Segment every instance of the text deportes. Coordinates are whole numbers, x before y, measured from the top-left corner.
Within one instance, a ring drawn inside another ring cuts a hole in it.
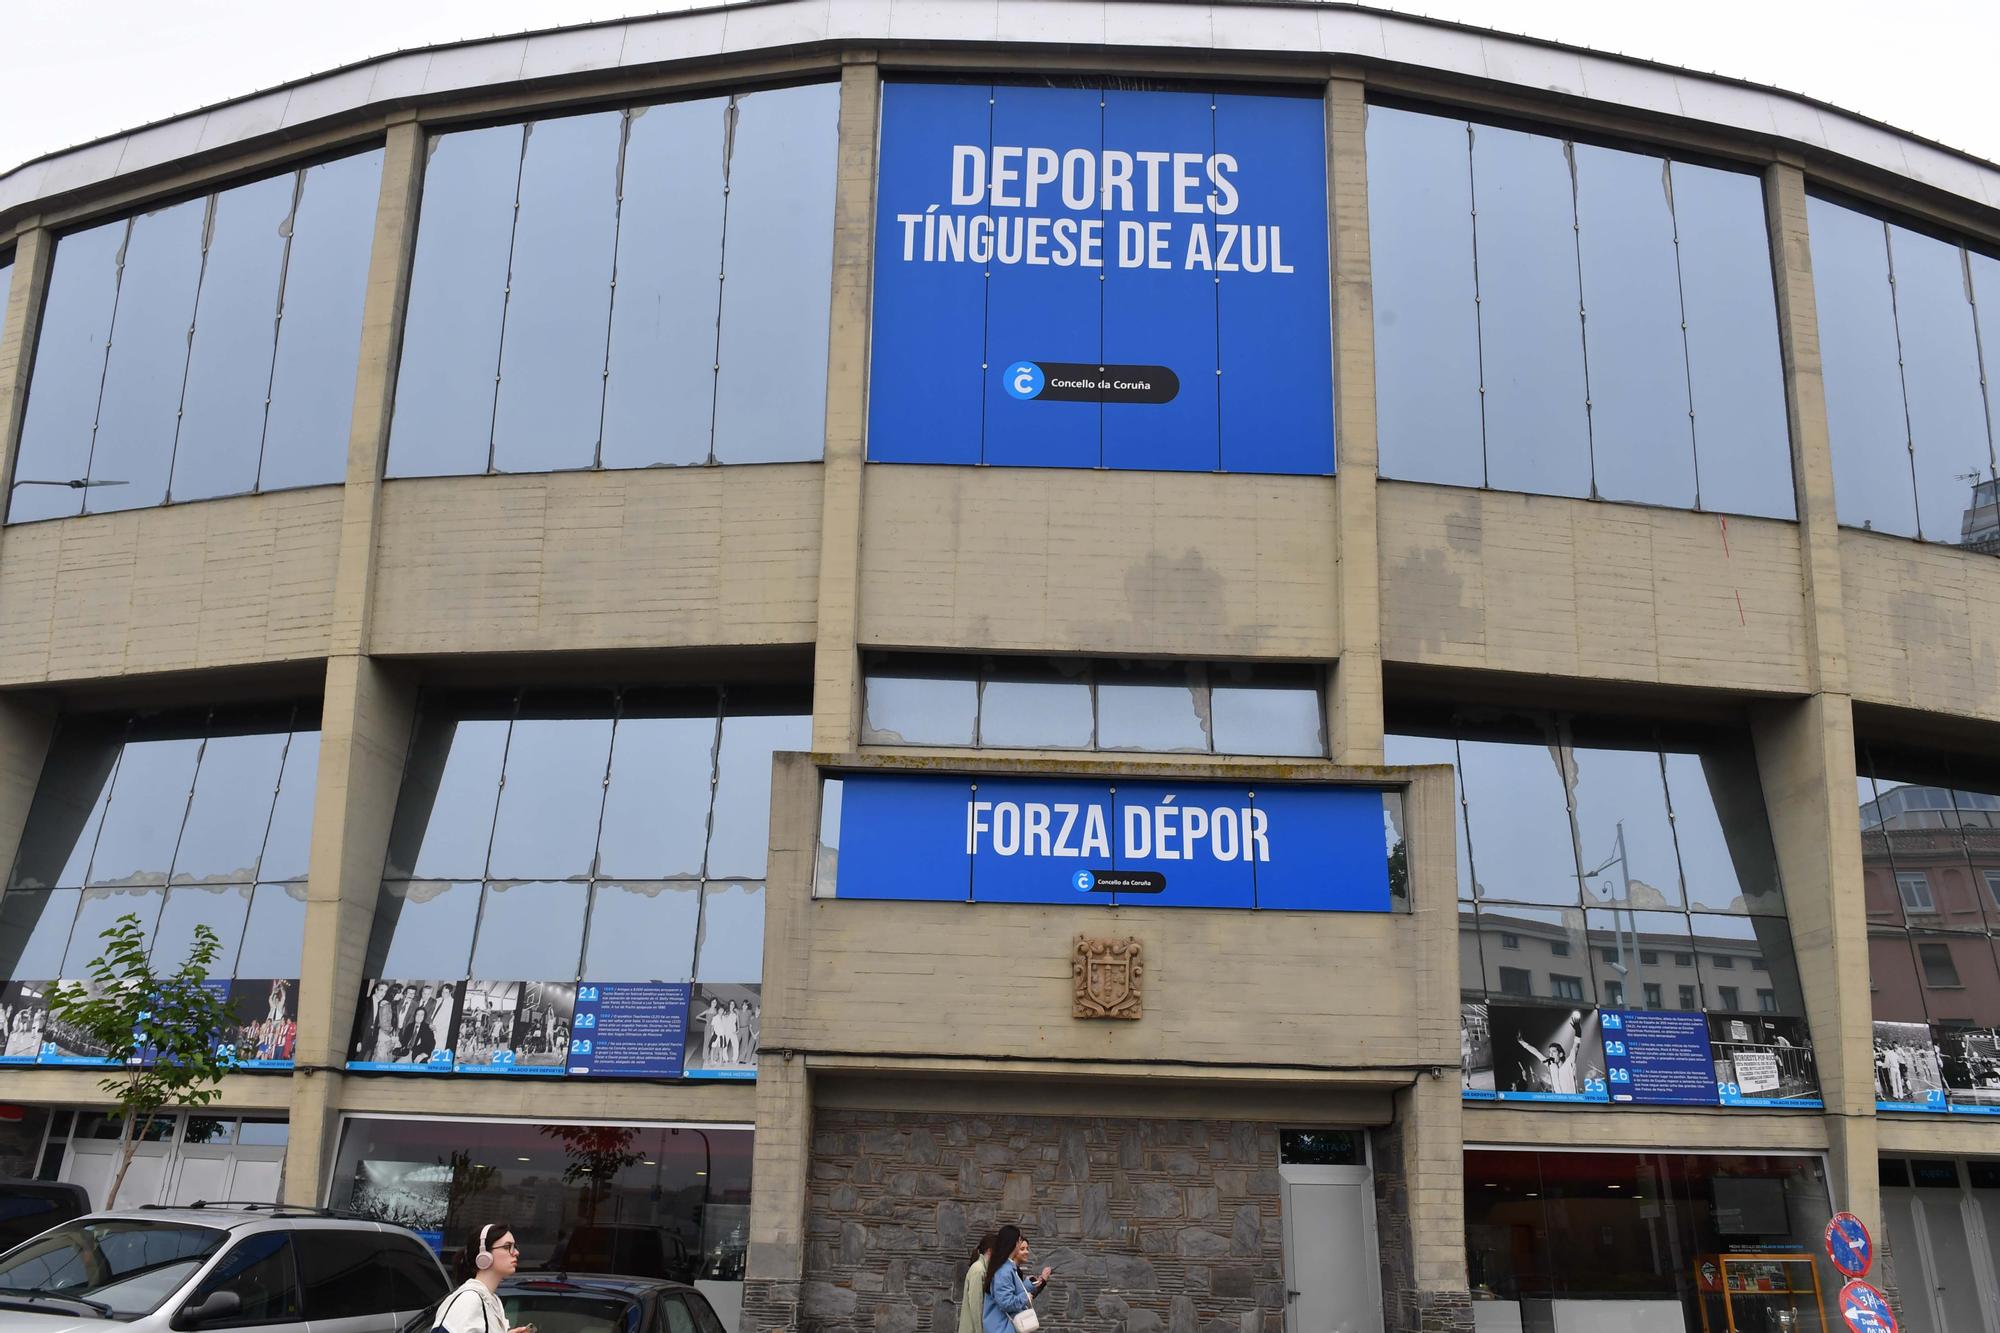
[[[956,144],[952,149],[951,186],[953,205],[987,203],[994,207],[1039,207],[1042,188],[1055,185],[1064,207],[1072,210],[1099,209],[1108,212],[1162,212],[1163,185],[1167,186],[1173,213],[1229,215],[1240,205],[1239,193],[1228,175],[1240,168],[1233,155],[1155,150],[1132,152],[1075,148],[1062,152],[1047,147],[995,146],[989,151],[980,145]],[[1144,203],[1137,205],[1142,182]],[[1201,195],[1206,184],[1215,188]]]
[[[1124,805],[1120,859],[1197,860],[1205,853],[1216,862],[1269,862],[1268,812],[1255,808],[1180,806],[1170,797],[1158,805]],[[982,854],[982,839],[993,855],[1085,859],[1112,856],[1104,807],[1092,804],[971,800],[966,804],[966,848],[969,856]]]

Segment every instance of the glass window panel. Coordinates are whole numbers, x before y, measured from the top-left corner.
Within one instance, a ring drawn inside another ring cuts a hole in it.
[[[1461,998],[1472,1002],[1485,999],[1485,984],[1476,905],[1469,901],[1462,901],[1458,904],[1459,920],[1460,970]]]
[[[1098,748],[1108,750],[1123,749],[1162,752],[1208,752],[1211,748],[1207,696],[1201,667],[1184,665],[1118,662],[1105,665],[1098,673]]]
[[[8,517],[11,522],[79,514],[84,493],[57,485],[23,484],[77,480],[86,478],[118,288],[120,256],[129,224],[124,219],[66,235],[57,242],[43,305]]]
[[[81,890],[33,890],[16,888],[0,897],[0,980],[52,980],[57,977],[75,921]]]
[[[1471,862],[1480,898],[1572,905],[1579,903],[1579,887],[1563,779],[1555,747],[1462,739],[1458,745],[1461,781],[1465,799]]]
[[[233,977],[251,901],[250,885],[175,885],[169,889],[154,938],[150,963],[156,972],[174,972],[187,960],[194,943],[196,925],[205,924],[215,931],[220,948],[207,970],[209,977],[220,979]]]
[[[619,877],[700,876],[705,851],[718,723],[711,697],[706,712],[692,716],[632,716],[632,698],[628,693],[625,710],[616,727],[598,851],[598,874]]]
[[[1681,291],[1687,322],[1686,336],[1701,503],[1708,510],[1792,519],[1796,508],[1770,252],[1760,177],[1675,161],[1671,168]]]
[[[704,888],[695,976],[705,983],[723,982],[750,983],[763,980],[764,885],[760,884],[710,884]]]
[[[1976,323],[1979,335],[1989,431],[2000,430],[2000,259],[1969,250],[1967,258],[1975,305]],[[1996,455],[2000,455],[2000,439],[1991,439]],[[2000,477],[2000,457],[1995,458],[1995,475]]]
[[[1473,898],[1473,884],[1457,768],[1456,742],[1448,738],[1390,734],[1385,737],[1385,763],[1397,766],[1447,765],[1452,767],[1453,830],[1457,866],[1457,896],[1461,899]]]
[[[1931,1022],[1986,1027],[2000,1025],[2000,966],[1996,966],[1991,942],[1982,934],[1953,934],[1912,931],[1911,937],[1928,1017]]]
[[[1691,949],[1687,916],[1678,912],[1592,909],[1587,912],[1592,966],[1597,977],[1599,1003],[1630,1008],[1672,1008],[1680,995],[1680,987],[1697,985],[1698,968]]]
[[[1676,838],[1689,906],[1706,910],[1761,913],[1784,912],[1775,856],[1754,755],[1747,747],[1713,747],[1698,754],[1667,752],[1665,764]]]
[[[1992,478],[1992,463],[1980,374],[1979,353],[1963,253],[1958,247],[1892,224],[1888,230],[1904,381],[1914,452],[1919,527],[1925,540],[1954,544],[1961,542],[1976,483]]]
[[[590,467],[595,462],[603,397],[617,210],[617,176],[623,113],[609,112],[529,123],[522,160],[503,335],[498,395],[493,424],[493,468],[506,473]]]
[[[186,822],[173,863],[173,882],[247,883],[255,880],[285,753],[288,733],[213,735],[203,745]]]
[[[1578,746],[1572,750],[1576,820],[1587,900],[1594,904],[1623,904],[1644,908],[1680,907],[1683,902],[1673,831],[1668,815],[1660,756],[1653,750],[1600,749]]]
[[[388,858],[391,877],[414,875],[472,877],[483,875],[491,838],[509,722],[495,717],[468,718],[442,714],[424,716],[419,725],[399,798]]]
[[[987,747],[1088,749],[1092,745],[1094,728],[1088,663],[1052,659],[1040,662],[1005,659],[987,668],[979,692],[979,744]]]
[[[487,470],[509,251],[525,127],[510,125],[435,136],[431,141],[411,277],[386,474],[390,477],[482,473]]]
[[[201,743],[199,737],[128,741],[124,748],[91,865],[89,882],[94,885],[126,883],[165,883],[187,810]]]
[[[106,512],[158,505],[165,498],[186,371],[202,260],[201,245],[209,201],[199,198],[135,217],[126,247],[97,428],[90,456],[91,489],[85,492],[85,512]]]
[[[480,908],[482,885],[478,882],[388,882],[382,886],[363,975],[369,978],[417,980],[465,976]]]
[[[589,897],[588,886],[576,882],[494,882],[487,885],[472,961],[472,980],[572,980],[578,977],[584,923]]]
[[[1679,278],[1667,162],[1662,158],[1582,144],[1574,145],[1577,234],[1588,359],[1591,444],[1596,490],[1602,498],[1692,508],[1697,497]]]
[[[268,881],[304,879],[308,871],[320,738],[319,730],[292,732],[286,749],[282,776],[259,866],[259,878]]]
[[[384,151],[377,149],[306,168],[302,174],[286,259],[282,302],[259,482],[261,491],[338,482],[345,477],[353,399],[356,389],[361,324]]]
[[[218,192],[213,200],[189,354],[179,434],[174,447],[170,496],[175,502],[250,492],[256,485],[270,381],[288,226],[296,184],[295,172]]]
[[[1903,926],[1905,922],[1895,869],[1883,820],[1882,809],[1864,756],[1860,763],[1861,772],[1857,780],[1866,912],[1870,926]]]
[[[113,722],[92,719],[65,722],[57,734],[37,784],[11,882],[16,887],[82,887],[108,801],[125,731],[123,718]]]
[[[1322,735],[1319,692],[1309,687],[1257,686],[1229,686],[1212,683],[1210,701],[1215,752],[1225,754],[1301,756],[1325,756],[1326,749]]]
[[[591,871],[603,807],[613,722],[608,718],[524,718],[515,721],[508,746],[505,775],[494,832],[489,874],[499,877],[533,876],[550,879],[588,875]]]
[[[723,257],[724,173],[727,97],[632,109],[627,122],[617,245],[617,289],[613,303],[600,458],[606,468],[705,463],[709,458],[715,389],[715,366]]]
[[[811,718],[803,715],[725,715],[718,754],[717,782],[705,870],[709,878],[763,879],[767,865],[773,752],[810,750]]]
[[[968,659],[964,663],[920,669],[928,674],[870,671],[865,678],[865,714],[862,739],[865,744],[974,745],[979,708],[979,688],[974,664]]]
[[[692,980],[700,906],[700,888],[692,883],[600,882],[594,886],[582,979],[589,982],[687,982]]]
[[[1750,917],[1697,913],[1691,916],[1694,944],[1699,957],[1707,1002],[1710,1008],[1722,1008],[1718,988],[1723,985],[1740,987],[1745,1001],[1756,1001],[1758,991],[1775,991],[1777,1012],[1796,1015],[1806,1012],[1787,919],[1780,917]],[[1721,958],[1731,958],[1729,966],[1718,963]],[[1769,1012],[1767,1004],[1755,1007]]]
[[[307,913],[307,890],[305,884],[263,884],[255,886],[237,964],[237,976],[256,978],[294,978],[300,975],[303,943]]]
[[[1828,421],[1835,475],[1837,516],[1842,524],[1913,537],[1917,535],[1914,488],[1884,227],[1879,220],[1816,197],[1808,197],[1808,219]]]
[[[1367,109],[1366,140],[1376,362],[1376,393],[1381,474],[1385,477],[1468,486],[1484,485],[1485,471],[1479,396],[1479,350],[1474,271],[1470,146],[1464,122],[1373,105]]]
[[[1894,882],[1893,897],[1907,923],[1953,930],[1982,931],[1987,927],[1983,893],[1971,876],[1951,789],[1942,785],[1906,782],[1876,777],[1875,831],[1885,838]],[[1864,821],[1864,849],[1871,831]]]
[[[729,200],[724,249],[713,455],[717,463],[819,460],[823,452],[839,88],[834,83],[738,95],[727,170]]]
[[[1929,1022],[1924,1002],[1924,991],[1918,975],[1915,956],[1908,933],[1901,929],[1885,929],[1871,926],[1869,932],[1870,995],[1873,1018],[1877,1023],[1888,1022],[1923,1024]],[[1923,1035],[1928,1044],[1928,1032]]]
[[[1473,173],[1488,485],[1498,489],[1583,497],[1591,495],[1591,470],[1570,165],[1561,140],[1478,124],[1473,130]]]
[[[101,956],[104,949],[103,932],[116,926],[119,917],[130,914],[139,918],[144,942],[149,943],[159,916],[165,890],[160,885],[136,887],[90,888],[82,891],[75,923],[69,938],[67,951],[57,977],[78,978],[87,976],[92,961]]]
[[[1558,999],[1550,980],[1551,974],[1588,975],[1584,914],[1580,909],[1538,909],[1514,906],[1480,904],[1478,911],[1480,943],[1487,992],[1492,997]]]

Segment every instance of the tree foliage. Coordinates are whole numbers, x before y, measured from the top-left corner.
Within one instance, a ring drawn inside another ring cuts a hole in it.
[[[206,983],[220,945],[217,934],[205,924],[195,926],[195,940],[186,959],[172,973],[156,973],[149,962],[147,933],[136,914],[126,914],[100,934],[105,949],[88,967],[89,985],[64,981],[50,993],[50,1016],[79,1030],[104,1051],[104,1057],[117,1068],[99,1083],[116,1105],[122,1122],[120,1164],[105,1206],[113,1206],[135,1150],[153,1120],[163,1109],[206,1106],[221,1096],[220,1080],[232,1060],[222,1034],[235,1024],[224,995]]]

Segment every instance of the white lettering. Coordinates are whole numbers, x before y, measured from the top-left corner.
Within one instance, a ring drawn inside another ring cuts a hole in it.
[[[1230,154],[1214,154],[1207,160],[1207,176],[1217,189],[1208,196],[1209,209],[1220,216],[1235,212],[1240,200],[1234,183],[1229,180],[1226,173],[1238,170],[1237,160]]]
[[[1190,226],[1186,256],[1183,267],[1190,270],[1198,268],[1206,270],[1212,268],[1207,228],[1204,224],[1197,223]]]
[[[1064,217],[1053,220],[1052,231],[1055,247],[1050,259],[1056,266],[1064,267],[1075,266],[1078,261],[1077,235],[1078,223],[1076,219]]]
[[[1054,854],[1062,857],[1076,857],[1079,853],[1077,849],[1069,840],[1075,824],[1078,812],[1078,806],[1071,803],[1057,803],[1053,811],[1062,818],[1055,836],[1054,847]]]
[[[1156,854],[1160,860],[1176,860],[1185,859],[1180,848],[1176,844],[1181,832],[1179,825],[1179,809],[1170,804],[1153,807],[1153,830]],[[1169,803],[1174,798],[1168,796]]]
[[[985,152],[980,146],[959,144],[952,148],[952,204],[957,205],[968,205],[980,202],[985,192]]]
[[[1166,254],[1171,238],[1172,223],[1164,221],[1147,223],[1148,237],[1148,254],[1146,267],[1153,269],[1171,269],[1172,265]]]
[[[1236,224],[1218,223],[1217,228],[1220,244],[1215,265],[1218,271],[1229,272],[1238,271],[1238,266],[1231,256],[1238,238],[1239,228]]]
[[[1061,185],[1062,201],[1066,208],[1079,211],[1096,205],[1096,156],[1091,151],[1079,148],[1070,150],[1063,155]]]
[[[1205,201],[1194,197],[1202,182],[1196,170],[1204,161],[1204,156],[1198,153],[1178,152],[1173,155],[1174,193],[1174,212],[1200,214],[1206,211]]]
[[[1250,807],[1244,810],[1244,848],[1246,859],[1267,863],[1270,859],[1267,837],[1268,811]]]
[[[1122,853],[1125,857],[1138,858],[1150,857],[1152,850],[1151,841],[1152,827],[1148,807],[1135,805],[1125,809],[1124,843]]]
[[[904,227],[903,258],[906,263],[914,258],[914,240],[916,228],[924,215],[912,213],[896,214],[896,220]]]
[[[1188,859],[1194,859],[1197,854],[1198,845],[1208,834],[1210,820],[1209,811],[1199,806],[1183,807],[1182,823]]]
[[[1085,826],[1081,853],[1086,857],[1110,858],[1110,847],[1103,806],[1093,804],[1085,808]]]
[[[1050,262],[1047,250],[1050,218],[1044,217],[1035,217],[1028,220],[1026,251],[1026,264],[1036,266],[1047,266]]]
[[[1271,226],[1270,234],[1271,272],[1289,274],[1295,272],[1294,267],[1282,261],[1281,235],[1282,228],[1278,226]]]
[[[990,202],[996,207],[1012,207],[1022,205],[1020,197],[1007,191],[1003,187],[1020,179],[1020,169],[1006,164],[1020,161],[1023,155],[1023,149],[1019,147],[996,147],[992,150]]]
[[[997,802],[993,812],[992,842],[994,852],[1001,856],[1014,856],[1020,851],[1021,827],[1021,810],[1014,802]]]
[[[1239,853],[1239,827],[1237,811],[1231,808],[1220,808],[1211,813],[1212,824],[1211,845],[1216,859],[1225,862],[1237,860]]]
[[[1130,154],[1116,150],[1104,152],[1103,160],[1102,208],[1106,211],[1133,211],[1132,175],[1134,163]]]
[[[993,254],[993,219],[984,213],[971,218],[968,224],[968,258],[972,263],[984,264],[990,262]]]
[[[1086,267],[1102,267],[1102,220],[1092,219],[1082,223],[1082,264]]]
[[[1041,186],[1054,183],[1057,179],[1059,158],[1054,149],[1031,147],[1026,150],[1025,201],[1027,207],[1032,208],[1036,207]]]
[[[978,835],[989,830],[989,825],[981,816],[991,809],[992,803],[987,801],[974,801],[967,804],[967,855],[976,855],[978,850]]]
[[[1025,806],[1023,853],[1029,856],[1050,856],[1049,826],[1051,813],[1048,806],[1040,803],[1030,803]]]
[[[1160,208],[1160,186],[1161,168],[1168,163],[1172,155],[1165,151],[1140,151],[1134,156],[1146,167],[1146,197],[1145,212],[1158,212]]]
[[[1145,229],[1143,224],[1136,221],[1122,220],[1118,223],[1118,268],[1141,267],[1144,262]]]

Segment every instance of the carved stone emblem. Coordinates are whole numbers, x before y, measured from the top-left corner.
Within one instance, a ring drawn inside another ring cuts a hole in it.
[[[1142,946],[1136,938],[1108,939],[1076,936],[1073,959],[1073,1018],[1135,1020],[1142,1016],[1141,982],[1143,973]]]

